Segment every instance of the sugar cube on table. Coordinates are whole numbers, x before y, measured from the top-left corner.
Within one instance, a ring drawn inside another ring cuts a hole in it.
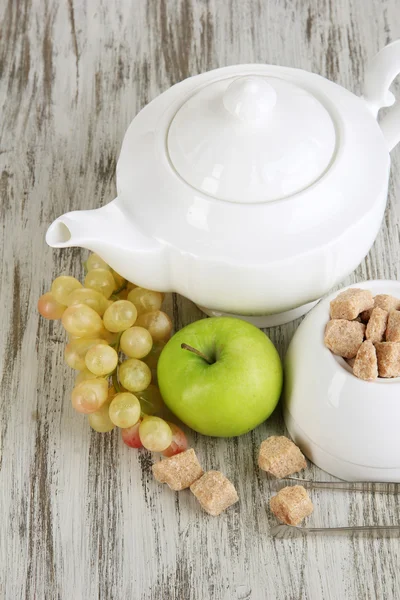
[[[400,343],[392,342],[380,342],[375,345],[377,355],[378,371],[380,377],[389,378],[400,376]]]
[[[296,445],[289,439],[283,436],[271,436],[263,441],[260,447],[258,462],[259,467],[263,470],[268,472],[278,478],[283,478],[306,468],[307,464],[304,456]]]
[[[156,480],[162,483],[166,483],[172,490],[179,491],[188,488],[204,474],[203,470],[193,449],[189,449],[172,457],[163,459],[152,466],[153,474]]]
[[[347,358],[351,358],[355,357],[364,339],[365,325],[356,321],[350,321],[342,319],[335,319],[330,321],[326,324],[324,341],[326,346],[335,354]]]
[[[363,380],[370,381],[377,379],[378,375],[378,367],[377,356],[374,344],[369,339],[363,342],[358,351],[354,362],[353,369],[354,375]]]
[[[282,489],[274,496],[270,500],[270,506],[271,510],[278,520],[288,525],[298,525],[308,516],[313,512],[313,504],[305,488],[299,484],[295,486],[289,486]]]
[[[365,333],[366,339],[371,341],[373,343],[380,342],[384,340],[388,319],[389,312],[379,307],[375,307],[372,311],[367,325]]]
[[[400,342],[400,311],[396,310],[392,310],[389,314],[387,324],[385,340],[389,342]]]
[[[374,305],[373,297],[370,291],[356,288],[351,288],[339,294],[330,304],[330,313],[331,319],[342,319],[351,320],[356,319],[361,312],[371,309]]]
[[[226,509],[235,503],[239,500],[236,490],[232,484],[221,472],[212,470],[207,472],[189,487],[205,511],[212,516],[217,516]]]

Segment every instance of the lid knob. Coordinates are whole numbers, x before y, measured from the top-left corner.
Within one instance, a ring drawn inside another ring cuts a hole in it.
[[[240,77],[234,80],[227,88],[223,96],[223,103],[226,109],[233,115],[246,122],[252,123],[263,121],[275,106],[277,97],[276,92],[272,85],[267,82],[265,78],[253,76],[247,77]]]

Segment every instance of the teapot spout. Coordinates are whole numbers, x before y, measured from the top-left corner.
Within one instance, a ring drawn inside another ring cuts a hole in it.
[[[127,219],[116,200],[99,209],[69,212],[56,219],[49,227],[46,234],[46,243],[53,248],[80,247],[85,248],[97,253],[117,272],[124,277],[140,286],[161,291],[171,291],[170,286],[168,264],[166,253],[166,247],[155,239],[146,235]]]

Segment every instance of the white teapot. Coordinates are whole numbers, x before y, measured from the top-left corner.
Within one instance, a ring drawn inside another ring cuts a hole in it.
[[[256,64],[225,67],[190,78],[171,87],[142,110],[127,129],[117,167],[117,198],[100,209],[70,212],[58,218],[47,230],[46,241],[52,247],[80,246],[96,252],[121,275],[145,288],[178,292],[198,304],[208,314],[231,314],[243,316],[261,326],[282,324],[306,313],[323,294],[354,270],[368,252],[378,232],[385,209],[390,165],[389,151],[400,141],[400,108],[396,105],[378,125],[376,118],[379,109],[395,102],[388,88],[400,70],[400,39],[383,49],[372,62],[366,76],[364,94],[361,98],[320,76],[297,69]]]

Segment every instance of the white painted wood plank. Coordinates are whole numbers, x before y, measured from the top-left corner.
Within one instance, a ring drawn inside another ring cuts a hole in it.
[[[223,65],[248,62],[267,62],[308,69],[328,77],[359,94],[366,62],[379,48],[400,35],[400,10],[397,0],[285,0],[66,0],[5,0],[0,3],[0,100],[2,111],[0,134],[0,214],[1,218],[0,305],[2,313],[0,353],[2,380],[0,391],[0,598],[53,599],[230,600],[399,598],[398,541],[337,539],[274,541],[269,537],[265,505],[269,496],[269,484],[256,468],[256,448],[267,434],[284,431],[279,413],[252,433],[235,440],[212,440],[190,433],[191,440],[206,467],[218,467],[235,481],[242,502],[216,520],[203,514],[188,491],[177,495],[153,482],[150,472],[151,456],[124,448],[116,432],[104,436],[90,432],[82,418],[71,410],[69,396],[74,377],[62,363],[64,341],[58,326],[38,320],[35,301],[59,272],[81,275],[81,250],[52,251],[44,244],[44,232],[53,218],[67,210],[100,205],[115,197],[115,165],[124,132],[134,114],[156,95],[184,77]],[[380,234],[368,257],[344,283],[370,278],[399,278],[399,234],[395,206],[400,190],[400,153],[394,150],[389,205]],[[385,524],[398,521],[398,500],[317,493],[315,521],[353,524],[372,519]],[[200,312],[188,301],[180,297],[167,300],[177,328],[200,317]],[[298,322],[268,332],[283,355]]]

